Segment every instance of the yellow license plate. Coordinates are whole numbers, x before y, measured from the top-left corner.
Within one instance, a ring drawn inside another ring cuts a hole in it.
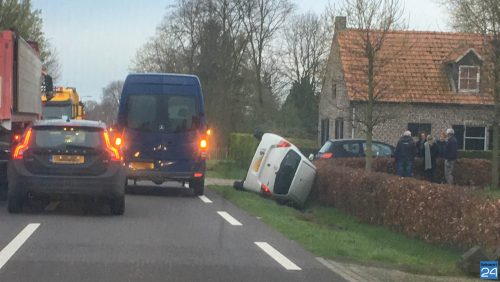
[[[84,156],[80,155],[53,155],[51,159],[51,162],[55,164],[82,164],[86,161],[85,160]]]
[[[262,156],[258,159],[257,159],[253,167],[253,170],[256,172],[258,172],[262,162],[263,157]]]
[[[129,169],[140,170],[149,170],[154,169],[154,164],[151,162],[133,162],[129,163]]]

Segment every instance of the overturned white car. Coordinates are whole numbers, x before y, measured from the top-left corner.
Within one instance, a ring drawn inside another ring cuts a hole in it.
[[[243,189],[256,192],[261,193],[265,196],[269,196],[281,203],[291,202],[297,206],[303,206],[311,190],[316,173],[316,167],[302,154],[298,148],[280,136],[271,133],[267,133],[262,135],[260,143],[256,151],[245,179],[241,182],[235,182],[233,186],[237,189]]]

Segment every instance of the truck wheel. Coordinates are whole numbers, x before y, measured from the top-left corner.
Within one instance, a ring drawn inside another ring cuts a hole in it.
[[[22,210],[23,205],[23,201],[20,197],[16,195],[17,196],[12,195],[8,195],[7,201],[7,209],[9,213],[20,213]]]
[[[193,189],[194,194],[197,196],[203,195],[204,193],[204,178],[200,178],[202,179],[192,179],[189,184],[190,188]]]
[[[120,196],[113,199],[110,202],[110,204],[111,214],[116,215],[122,215],[124,214],[125,206],[125,198],[124,196]]]

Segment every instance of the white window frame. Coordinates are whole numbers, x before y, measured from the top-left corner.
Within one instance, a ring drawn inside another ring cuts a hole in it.
[[[463,139],[464,137],[463,143],[464,147],[463,145],[464,150],[468,150],[466,147],[467,143],[465,142],[469,139],[470,140],[484,140],[483,151],[486,151],[488,148],[488,127],[487,127],[483,125],[468,125],[464,124],[464,130]],[[467,137],[467,127],[483,127],[485,132],[485,133],[484,137]]]
[[[479,92],[480,84],[480,66],[468,65],[461,65],[463,66],[459,66],[458,81],[458,92],[473,93],[477,93]],[[461,89],[461,77],[462,69],[464,68],[475,68],[477,69],[476,82],[476,89]]]

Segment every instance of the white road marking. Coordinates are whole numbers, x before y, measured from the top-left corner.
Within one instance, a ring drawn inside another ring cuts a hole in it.
[[[217,211],[217,213],[233,226],[242,226],[242,224],[228,213],[224,211]]]
[[[0,252],[0,270],[15,253],[26,241],[35,231],[40,225],[40,223],[30,223],[1,251]]]
[[[281,265],[286,269],[289,270],[303,270],[295,264],[290,260],[274,248],[269,244],[265,242],[254,242],[254,243]]]
[[[205,203],[213,203],[209,198],[203,195],[199,195],[201,196],[197,196]]]

